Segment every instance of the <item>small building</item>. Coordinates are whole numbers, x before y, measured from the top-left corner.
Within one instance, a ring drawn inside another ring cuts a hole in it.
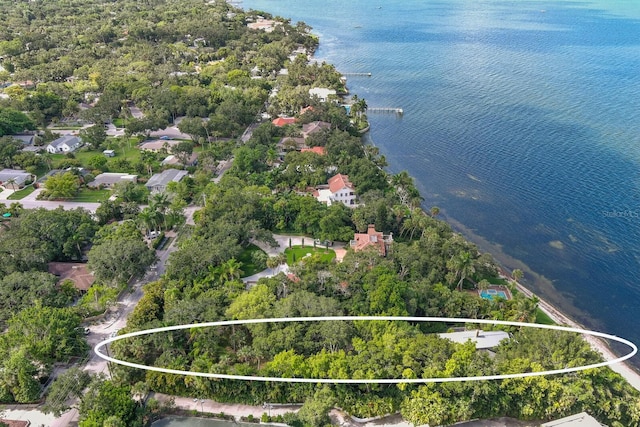
[[[286,125],[294,124],[297,120],[295,117],[279,117],[271,121],[273,124],[278,127],[282,127]]]
[[[171,182],[180,182],[188,173],[187,171],[175,169],[168,169],[160,173],[154,174],[148,181],[145,185],[149,191],[154,192],[165,192],[168,184]]]
[[[67,153],[72,152],[79,148],[83,144],[79,137],[72,135],[65,135],[53,141],[47,145],[46,150],[50,153],[54,154],[61,153]]]
[[[331,124],[327,122],[319,121],[315,121],[303,125],[302,134],[305,139],[314,134],[320,132],[331,129]]]
[[[370,247],[377,248],[380,255],[385,257],[393,240],[392,234],[385,235],[381,232],[375,231],[375,224],[369,224],[368,227],[367,233],[354,233],[354,239],[350,241],[350,247],[356,251],[364,250]]]
[[[0,172],[0,186],[6,189],[13,190],[18,190],[22,188],[29,182],[34,181],[36,177],[32,174],[29,173],[24,170],[6,169],[2,169]]]
[[[106,157],[115,157],[115,151],[113,150],[104,150],[103,153]]]
[[[94,180],[87,185],[90,187],[101,187],[112,188],[116,184],[122,182],[137,182],[137,175],[133,175],[125,173],[103,173],[96,176]]]
[[[322,102],[327,102],[330,98],[331,97],[335,97],[337,94],[336,90],[331,89],[327,88],[311,88],[313,89],[309,89],[309,95],[312,97],[316,97]]]
[[[541,424],[541,427],[607,427],[606,425],[599,423],[596,419],[584,412],[571,416]]]
[[[442,333],[438,334],[440,338],[444,338],[456,343],[461,344],[471,341],[475,343],[477,350],[489,350],[497,347],[502,340],[509,339],[509,333],[502,331],[493,331],[471,330],[462,331],[447,333]]]
[[[95,280],[94,275],[87,269],[87,265],[83,263],[61,262],[50,262],[48,265],[48,272],[58,277],[60,283],[66,280],[71,280],[74,284],[75,288],[84,293],[91,287]]]

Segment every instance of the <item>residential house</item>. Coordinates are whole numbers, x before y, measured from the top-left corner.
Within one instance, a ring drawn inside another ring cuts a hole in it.
[[[75,288],[82,292],[86,292],[91,287],[95,280],[94,275],[87,269],[87,265],[83,263],[59,262],[50,262],[48,265],[48,272],[58,277],[60,283],[66,280],[71,280],[74,284]]]
[[[179,144],[182,141],[163,139],[156,140],[148,141],[140,145],[140,150],[146,151],[159,152],[163,150],[170,152],[174,146]]]
[[[27,146],[31,146],[34,144],[35,140],[35,135],[33,134],[19,134],[15,135],[11,135],[12,139],[20,141],[23,145],[23,147]]]
[[[273,124],[278,127],[282,127],[286,125],[294,124],[297,120],[295,117],[278,117],[272,121]]]
[[[356,206],[356,198],[354,185],[349,180],[348,175],[338,174],[331,177],[328,181],[328,188],[331,194],[330,199],[334,202],[340,202],[347,206],[352,207]]]
[[[327,102],[330,98],[331,97],[335,97],[337,93],[336,90],[331,89],[327,88],[311,88],[313,89],[309,89],[309,95],[312,97],[316,97],[322,102]]]
[[[125,173],[103,173],[96,176],[94,180],[87,185],[90,187],[99,187],[112,188],[116,184],[122,182],[137,182],[137,175],[132,175]]]
[[[313,122],[307,123],[303,125],[302,134],[305,139],[314,134],[320,132],[331,129],[331,124],[327,122],[319,121],[315,121]]]
[[[283,154],[285,152],[294,150],[299,151],[306,147],[304,138],[298,137],[283,137],[277,144],[277,150]]]
[[[375,230],[375,225],[371,224],[368,227],[367,233],[355,233],[353,240],[350,241],[350,247],[356,251],[364,250],[370,247],[377,248],[380,255],[385,257],[393,240],[392,234],[386,235]]]
[[[272,32],[277,25],[281,25],[281,22],[273,20],[262,18],[258,18],[255,22],[251,22],[247,24],[248,28],[257,30],[261,30],[269,33]]]
[[[79,148],[83,144],[80,138],[76,136],[72,135],[65,135],[51,142],[46,148],[48,152],[53,154],[60,153],[67,153],[72,152]]]
[[[477,350],[490,350],[496,347],[504,340],[510,338],[508,333],[503,331],[485,331],[477,329],[478,330],[468,330],[446,333],[442,333],[438,334],[440,338],[444,338],[459,344],[463,344],[469,341],[474,342]]]
[[[584,412],[577,414],[553,421],[541,424],[541,427],[607,427],[606,425],[599,423],[596,419]]]
[[[169,155],[161,162],[161,166],[182,165],[181,161],[179,160],[177,156],[173,155]],[[195,166],[197,163],[198,157],[198,153],[193,152],[187,160],[187,163],[183,166]]]
[[[29,173],[24,170],[4,169],[0,171],[0,184],[4,189],[17,190],[21,189],[29,182],[33,182],[36,178],[33,174]]]
[[[166,191],[167,185],[171,182],[180,182],[188,173],[187,171],[175,169],[167,169],[160,173],[154,174],[148,181],[145,185],[151,192],[162,192]]]

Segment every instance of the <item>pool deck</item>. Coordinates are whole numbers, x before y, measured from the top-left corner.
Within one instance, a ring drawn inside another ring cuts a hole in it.
[[[511,300],[513,297],[508,287],[503,285],[491,285],[484,291],[488,291],[493,290],[499,292],[501,292],[505,294],[507,300]],[[482,290],[478,290],[477,293],[481,298],[485,298],[481,295]]]

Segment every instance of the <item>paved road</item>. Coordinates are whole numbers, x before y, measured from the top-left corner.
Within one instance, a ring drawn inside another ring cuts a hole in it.
[[[144,284],[157,280],[163,274],[165,270],[166,263],[171,253],[178,249],[174,238],[167,248],[157,252],[158,260],[147,272],[144,277],[131,284],[131,291],[124,294],[113,309],[112,313],[106,316],[106,318],[89,326],[91,333],[87,336],[87,340],[92,349],[97,344],[113,335],[126,326],[127,318],[143,295],[142,288]],[[91,349],[90,359],[83,368],[84,370],[94,374],[102,373],[109,376],[109,371],[107,366],[107,362],[100,358]],[[79,412],[75,409],[71,409],[49,424],[52,427],[66,427],[77,421]]]

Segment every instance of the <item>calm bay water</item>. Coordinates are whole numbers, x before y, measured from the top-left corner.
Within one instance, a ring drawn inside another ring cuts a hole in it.
[[[640,2],[632,0],[582,2],[569,1],[365,0],[243,0],[241,7],[261,10],[310,24],[322,40],[316,58],[335,64],[342,73],[371,72],[371,77],[347,77],[350,91],[364,97],[370,107],[403,107],[404,116],[370,114],[370,139],[387,158],[391,172],[406,170],[415,178],[427,207],[439,205],[444,218],[470,239],[495,255],[508,269],[522,268],[527,286],[584,325],[640,343],[640,329],[637,325],[640,306]]]

